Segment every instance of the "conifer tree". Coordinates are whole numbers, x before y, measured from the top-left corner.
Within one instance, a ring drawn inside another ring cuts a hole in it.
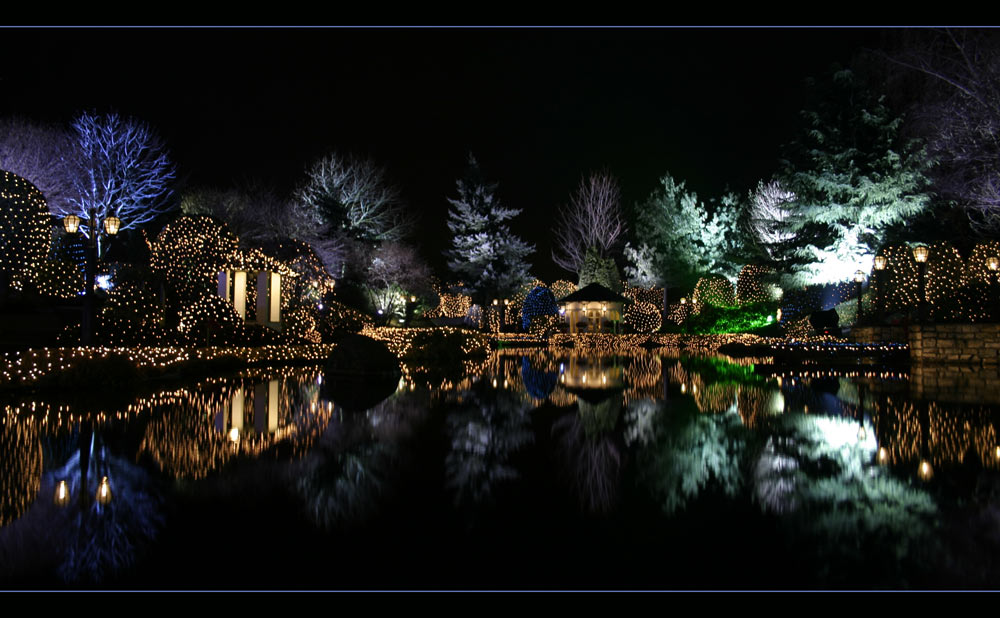
[[[496,194],[497,184],[485,181],[474,157],[470,156],[469,169],[465,177],[457,182],[458,199],[448,199],[450,205],[447,224],[452,234],[452,247],[445,252],[450,270],[470,287],[473,292],[485,297],[511,295],[522,285],[531,279],[526,257],[534,251],[534,246],[523,241],[510,231],[507,223],[522,211],[516,209],[503,207]]]

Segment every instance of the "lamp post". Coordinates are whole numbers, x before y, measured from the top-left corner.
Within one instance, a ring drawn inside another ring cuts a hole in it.
[[[919,302],[918,317],[918,323],[923,323],[926,318],[926,308],[925,275],[926,265],[929,255],[929,248],[923,245],[919,245],[913,248],[913,256],[918,265],[918,285],[920,298]]]
[[[876,317],[879,323],[882,321],[883,309],[882,289],[884,284],[883,273],[887,265],[887,258],[884,256],[877,256],[874,258],[875,282],[875,291],[876,313]]]
[[[989,280],[990,286],[990,305],[993,320],[997,320],[999,316],[997,311],[998,301],[998,295],[996,290],[997,280],[997,271],[1000,266],[1000,257],[996,256],[987,257],[987,267],[991,272]]]
[[[865,276],[864,272],[860,270],[857,270],[854,275],[854,280],[856,284],[857,292],[857,316],[855,322],[856,325],[860,325],[862,316],[862,288]]]
[[[67,215],[63,220],[64,229],[69,234],[74,235],[78,233],[82,223],[89,229],[88,240],[86,247],[86,266],[84,304],[84,310],[81,325],[81,345],[86,346],[92,345],[95,315],[94,310],[94,291],[96,274],[98,238],[102,232],[110,238],[117,234],[121,225],[121,220],[113,215],[105,218],[100,226],[96,209],[91,209],[89,219],[84,220],[73,214]]]

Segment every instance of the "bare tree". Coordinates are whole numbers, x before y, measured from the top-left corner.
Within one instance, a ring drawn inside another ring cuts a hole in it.
[[[620,191],[616,180],[608,172],[601,172],[582,179],[576,193],[572,196],[569,206],[560,210],[555,230],[555,247],[552,253],[553,261],[559,266],[571,272],[578,272],[589,248],[596,248],[602,257],[607,257],[625,235],[625,225],[622,218],[620,202]]]
[[[403,239],[410,231],[415,222],[402,203],[399,193],[387,180],[384,169],[370,160],[332,153],[316,162],[307,172],[307,181],[296,191],[295,200],[314,220],[317,225],[326,228],[328,237],[342,232],[355,239],[376,242]]]
[[[273,241],[290,238],[304,239],[312,231],[310,222],[301,209],[293,208],[289,202],[280,198],[272,188],[262,185],[259,181],[250,180],[235,188],[225,190],[199,189],[187,193],[181,198],[180,208],[186,214],[200,214],[213,216],[225,222],[233,233],[242,241],[254,246]]]
[[[147,124],[132,118],[124,118],[115,113],[100,115],[84,112],[74,120],[75,146],[73,190],[64,207],[52,209],[59,216],[72,213],[87,219],[95,214],[99,221],[111,215],[121,218],[121,230],[137,228],[169,210],[167,200],[175,174],[175,167],[168,157],[164,144]]]
[[[70,164],[73,145],[69,135],[61,128],[42,125],[18,116],[0,120],[0,170],[9,171],[31,182],[42,192],[50,209],[57,212],[65,210],[67,206],[66,200],[72,192],[72,172]]]
[[[394,314],[402,312],[410,295],[417,292],[424,293],[429,286],[430,269],[413,247],[397,242],[385,242],[374,251],[366,274],[367,282],[366,289],[370,299],[377,312],[387,318]]]
[[[933,172],[935,189],[944,198],[956,201],[964,208],[974,229],[985,234],[1000,232],[1000,39],[995,31],[959,30],[919,31],[917,41],[901,53],[887,59],[897,64],[918,71],[928,79],[921,89],[927,96],[917,107],[913,116],[919,131],[927,140],[928,153],[936,162]]]

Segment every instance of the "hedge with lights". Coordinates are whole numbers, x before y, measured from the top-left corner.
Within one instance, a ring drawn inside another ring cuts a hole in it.
[[[222,297],[212,294],[205,294],[189,306],[181,311],[178,330],[189,344],[218,346],[236,344],[244,341],[247,335],[243,321],[231,303]]]
[[[699,279],[692,296],[696,312],[700,311],[706,305],[718,307],[735,307],[736,303],[733,285],[722,275],[709,275]]]
[[[150,244],[150,264],[153,270],[165,277],[168,286],[181,301],[195,300],[204,295],[217,292],[218,273],[230,266],[238,255],[238,241],[225,224],[209,216],[183,216],[163,228],[155,241]],[[248,307],[254,306],[248,300]],[[248,289],[251,282],[248,277]]]
[[[27,180],[10,172],[0,170],[0,275],[8,278],[13,289],[22,289],[26,283],[34,278],[34,273],[48,253],[51,237],[50,215],[44,196],[34,185]]]
[[[523,302],[523,307],[521,310],[522,326],[526,331],[531,326],[533,318],[544,316],[558,316],[558,307],[554,294],[547,287],[541,286],[535,286],[527,295]]]
[[[736,291],[736,301],[741,305],[752,304],[771,300],[764,284],[765,277],[773,272],[770,268],[760,265],[748,264],[743,267],[739,273],[737,280]]]
[[[662,324],[662,319],[659,308],[652,303],[643,301],[638,301],[627,304],[624,314],[624,323],[634,331],[640,333],[652,333],[658,330]]]
[[[50,260],[43,260],[36,266],[35,283],[40,294],[63,299],[73,299],[83,294],[85,287],[84,275],[76,265],[70,262]]]
[[[158,293],[147,280],[120,277],[112,290],[107,303],[102,309],[99,315],[98,336],[103,343],[116,346],[137,345],[155,345],[159,346],[171,344],[178,337],[164,330],[165,311]]]
[[[301,305],[285,313],[283,321],[283,333],[292,342],[321,344],[322,338],[318,328],[318,324],[321,318],[319,311],[309,305]]]
[[[690,333],[709,334],[741,333],[766,327],[775,323],[776,306],[771,302],[751,304],[736,308],[728,307],[719,307],[708,304],[704,305],[699,313],[688,318],[683,327],[684,332]]]

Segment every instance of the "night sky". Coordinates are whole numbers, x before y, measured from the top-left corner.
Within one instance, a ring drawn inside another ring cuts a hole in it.
[[[626,206],[646,197],[667,171],[707,199],[730,189],[743,194],[775,171],[780,145],[793,139],[807,95],[803,79],[828,75],[831,63],[848,64],[859,50],[881,47],[894,33],[876,29],[790,28],[515,28],[344,28],[16,29],[2,30],[3,67],[0,71],[0,113],[66,123],[79,109],[114,110],[148,120],[165,139],[186,185],[226,187],[241,179],[257,179],[288,195],[313,160],[333,150],[369,155],[383,165],[422,220],[417,242],[432,265],[442,267],[447,203],[472,151],[487,177],[497,182],[504,203],[525,210],[513,229],[537,246],[533,273],[547,280],[568,276],[551,263],[548,236],[558,205],[565,202],[583,174],[606,167],[620,179]]]

